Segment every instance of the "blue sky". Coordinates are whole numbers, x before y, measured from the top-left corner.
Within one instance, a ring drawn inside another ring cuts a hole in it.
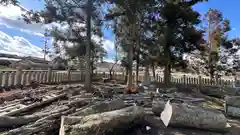
[[[18,54],[31,55],[39,57],[42,57],[41,48],[43,48],[43,39],[42,35],[43,31],[40,24],[32,24],[28,25],[16,18],[20,17],[21,11],[15,7],[10,7],[4,9],[0,7],[0,52],[7,52]],[[209,0],[209,2],[206,2],[195,5],[193,8],[203,14],[207,12],[209,8],[212,8],[220,10],[226,18],[230,19],[233,30],[229,32],[229,37],[233,38],[234,37],[238,37],[240,34],[240,27],[238,24],[240,19],[237,15],[240,11],[239,4],[240,6],[240,1],[236,0],[229,2],[225,0]],[[103,27],[105,43],[104,44],[105,49],[108,51],[108,59],[112,59],[115,53],[113,45],[114,37],[112,31]],[[43,0],[20,0],[21,5],[27,9],[42,10],[44,6]],[[23,51],[22,46],[24,46],[24,50]],[[49,42],[49,46],[50,44],[52,42]],[[8,12],[7,14],[6,16],[6,12]]]

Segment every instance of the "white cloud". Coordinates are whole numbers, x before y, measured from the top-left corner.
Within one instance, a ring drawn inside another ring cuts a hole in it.
[[[21,56],[29,56],[40,57],[42,58],[43,56],[42,49],[32,44],[26,39],[22,37],[16,36],[12,37],[1,31],[0,32],[0,53],[13,54]]]
[[[108,40],[104,40],[103,42],[103,46],[107,51],[108,52],[112,52],[113,54],[114,50],[114,45],[113,41]]]
[[[44,30],[41,24],[34,23],[30,24],[25,23],[21,18],[23,17],[21,16],[24,12],[19,7],[11,5],[7,6],[4,6],[0,5],[0,25],[3,25],[9,28],[13,28],[18,29],[23,32],[25,32],[32,35],[43,36]]]
[[[109,53],[111,52],[112,54],[114,51],[114,42],[113,41],[104,39],[105,40],[102,39],[104,49]],[[93,35],[92,34],[92,39],[96,42],[100,42],[101,39],[97,36]]]
[[[11,5],[7,6],[1,6],[0,4],[0,25],[3,25],[7,27],[8,28],[12,28],[17,29],[23,32],[27,33],[31,35],[36,35],[42,37],[43,37],[44,29],[50,29],[53,27],[60,27],[62,30],[67,29],[67,25],[65,26],[60,26],[59,24],[55,23],[50,24],[46,25],[36,24],[38,23],[27,24],[21,19],[20,19],[22,14],[25,13],[19,7]],[[114,54],[114,42],[110,40],[108,40],[102,39],[103,45],[103,46],[108,53],[110,54]],[[98,37],[93,35],[92,38],[94,40],[98,43],[101,39]],[[12,41],[11,42],[15,41],[14,42],[18,41],[17,37],[9,37],[12,38],[12,39],[6,42]],[[0,42],[0,51],[4,51],[7,50],[6,48],[3,50],[1,50],[1,46],[7,46],[5,45],[1,45],[3,44],[1,40]],[[11,50],[10,52],[15,52],[16,49],[12,48],[8,49]],[[27,43],[27,45],[31,44],[32,43]],[[28,52],[28,50],[24,50],[27,52]],[[1,34],[3,34],[2,32]],[[4,39],[0,39],[2,40]]]

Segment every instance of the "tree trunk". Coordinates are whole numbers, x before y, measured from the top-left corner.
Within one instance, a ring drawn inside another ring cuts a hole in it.
[[[130,88],[133,86],[133,77],[132,72],[133,74],[132,69],[133,71],[132,67],[133,63],[132,65],[133,61],[133,46],[131,45],[129,45],[128,60],[128,76],[127,83],[127,87]]]
[[[87,70],[84,64],[86,63],[85,59],[86,61],[86,56],[84,59],[80,57],[78,57],[79,67],[79,69],[81,73],[81,80],[85,80],[83,77],[84,74],[86,77],[86,72],[83,71]]]
[[[171,82],[170,83],[171,79],[170,81],[171,77],[171,56],[170,58],[171,53],[172,37],[173,34],[172,31],[173,26],[172,28],[171,24],[168,24],[168,25],[165,29],[164,31],[165,35],[164,53],[164,59],[165,57],[164,62],[165,62],[164,75],[164,81],[165,87],[168,87],[169,86]]]
[[[140,45],[141,37],[141,32],[140,34],[141,31],[138,23],[137,41],[136,50],[137,55],[136,53],[136,86],[138,86],[138,82],[139,72],[140,56],[139,57],[140,53],[140,49],[141,43]]]
[[[125,77],[124,81],[125,85],[127,83],[128,75],[129,71],[127,67],[126,69],[126,73],[124,77]]]
[[[167,36],[166,42],[164,48],[165,65],[164,72],[164,83],[167,88],[170,84],[171,74],[171,60],[170,55],[171,51],[170,48],[170,44],[172,39],[168,39],[171,37],[169,30],[166,30],[166,34]]]
[[[113,79],[112,70],[110,68],[109,72],[110,78],[108,79],[112,80]]]
[[[201,129],[217,132],[225,132],[228,130],[227,125],[227,121],[226,117],[222,113],[215,110],[212,110],[199,107],[180,104],[170,103],[168,102],[164,105],[164,103],[165,102],[158,102],[159,104],[159,108],[161,109],[165,105],[164,109],[161,114],[161,118],[165,126],[169,125],[173,127],[187,127]],[[155,114],[159,116],[159,113]]]
[[[112,66],[110,70],[109,71],[111,81],[113,78],[112,72],[114,67],[117,63],[117,59],[114,64]]]
[[[164,69],[164,83],[167,88],[169,86],[171,81],[170,82],[171,76],[171,72],[170,74],[171,70],[170,60],[168,59]]]
[[[92,92],[93,88],[92,90],[91,83],[91,18],[92,12],[91,14],[92,10],[92,0],[88,0],[87,17],[87,40],[88,44],[86,48],[87,55],[85,56],[87,56],[86,59],[87,62],[86,63],[87,67],[85,79],[85,87],[87,92]]]
[[[146,64],[144,76],[144,80],[143,80],[142,84],[147,86],[150,85],[151,81],[151,79],[149,73],[149,66],[147,65]]]
[[[94,68],[93,66],[94,62],[93,64],[94,60],[92,60],[91,63],[91,80],[94,72]]]
[[[140,63],[139,58],[139,51],[137,51],[136,65],[136,86],[138,86],[138,82],[139,74],[139,61]]]
[[[127,129],[132,125],[136,124],[138,121],[139,123],[142,118],[143,120],[144,113],[144,109],[140,107],[136,106],[131,106],[133,107],[129,107],[119,110],[96,114],[90,115],[83,117],[63,117],[61,123],[60,135],[78,135],[76,134],[83,135],[87,135],[106,134],[110,132],[114,132],[113,134],[118,130],[122,131]]]
[[[156,80],[155,67],[153,61],[151,65],[152,66],[152,70],[154,81]]]
[[[135,12],[133,12],[137,10],[136,9],[132,12],[134,13],[132,17],[133,17],[132,23],[131,26],[132,26],[131,29],[132,29],[131,33],[132,41],[130,45],[129,43],[128,58],[128,66],[129,70],[128,77],[127,87],[130,88],[133,86],[133,71],[132,67],[133,63],[133,58],[134,54],[133,49],[133,45],[136,43],[134,42],[136,39],[136,19]]]

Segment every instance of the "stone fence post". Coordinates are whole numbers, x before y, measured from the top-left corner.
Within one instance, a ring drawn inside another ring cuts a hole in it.
[[[48,68],[47,77],[47,83],[51,83],[52,75],[52,68]]]
[[[71,72],[69,67],[67,70],[67,82],[70,82],[71,80]]]
[[[16,73],[15,80],[16,87],[20,87],[21,85],[22,74],[22,70],[21,67],[17,67]]]

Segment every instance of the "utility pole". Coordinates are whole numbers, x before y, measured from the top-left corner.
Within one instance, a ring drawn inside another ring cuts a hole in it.
[[[43,38],[44,45],[44,49],[42,50],[44,54],[44,60],[46,60],[46,57],[48,53],[48,48],[47,44],[48,42],[46,36],[47,38],[47,33],[45,31],[44,36],[44,40]]]
[[[47,50],[48,49],[47,46],[47,41],[48,40],[44,39],[44,60],[46,60]]]

